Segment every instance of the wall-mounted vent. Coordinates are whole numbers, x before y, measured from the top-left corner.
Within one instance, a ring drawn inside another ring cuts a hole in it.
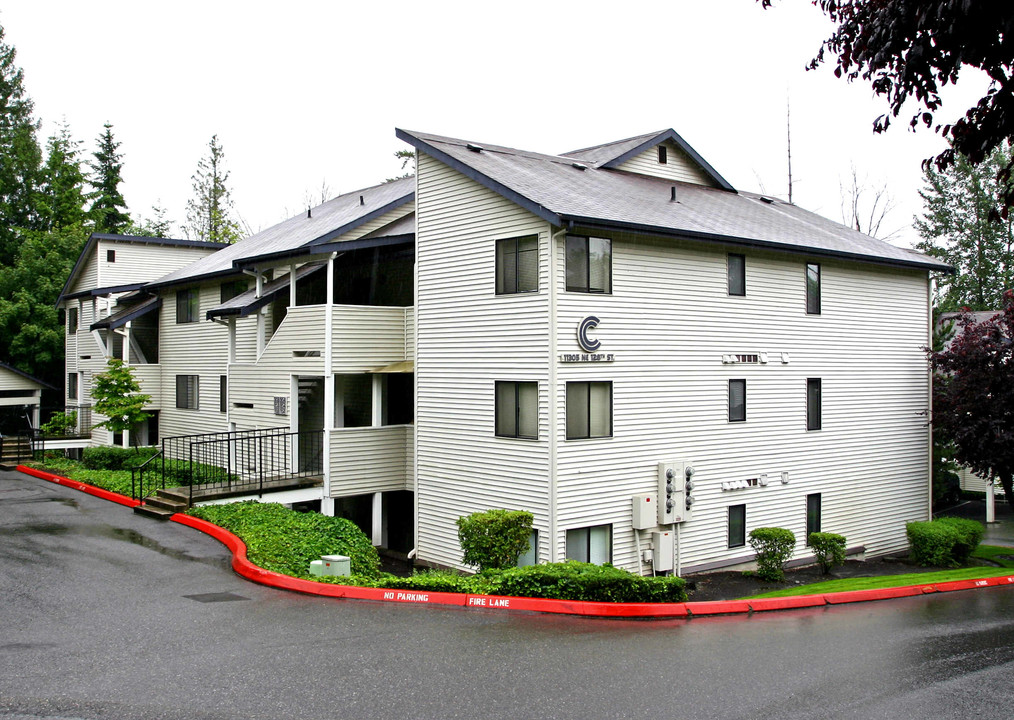
[[[735,353],[733,354],[722,354],[722,360],[723,364],[766,364],[768,361],[768,353]]]
[[[251,409],[255,408],[253,403],[238,402],[234,402],[233,405],[234,408],[243,409]]]
[[[295,358],[316,358],[321,356],[321,352],[318,350],[297,350],[292,352],[292,356]]]
[[[288,398],[285,396],[276,396],[273,398],[274,414],[277,416],[282,416],[287,415],[287,404]]]

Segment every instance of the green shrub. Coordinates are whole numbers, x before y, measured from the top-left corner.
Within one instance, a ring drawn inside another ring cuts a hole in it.
[[[911,558],[916,564],[924,566],[950,567],[958,565],[954,558],[955,545],[962,542],[962,533],[952,525],[938,521],[919,521],[906,523],[906,531],[911,547]]]
[[[828,574],[834,565],[844,565],[846,556],[846,538],[842,535],[833,533],[815,532],[809,535],[808,540],[823,574]]]
[[[379,557],[369,538],[352,522],[344,518],[330,517],[315,513],[298,513],[276,503],[247,502],[213,505],[192,508],[188,513],[223,527],[240,537],[247,546],[247,555],[250,561],[262,568],[296,577],[309,578],[309,563],[325,555],[341,554],[351,557],[351,569],[354,574],[370,578],[379,577]]]
[[[487,594],[586,601],[617,602],[684,602],[687,598],[684,579],[677,577],[642,577],[607,564],[602,566],[572,561],[561,563],[543,564],[518,568],[511,568],[486,574],[489,584]]]
[[[757,575],[763,579],[771,581],[784,581],[784,574],[783,565],[792,555],[795,543],[795,536],[790,530],[776,527],[767,527],[753,529],[749,535],[749,543],[756,553]]]
[[[960,565],[966,564],[970,556],[981,542],[984,535],[984,527],[980,522],[970,519],[946,517],[934,521],[952,528],[959,534],[959,539],[952,548],[951,556],[953,561]]]
[[[515,566],[520,555],[528,549],[534,518],[531,512],[523,511],[512,511],[500,509],[491,509],[484,512],[479,512],[457,519],[459,541],[463,551],[462,561],[466,564],[476,566],[481,570],[500,569]]]
[[[82,464],[86,469],[103,470],[128,470],[142,463],[159,451],[158,447],[134,447],[126,448],[115,446],[99,446],[84,448],[82,458]]]
[[[77,411],[70,411],[72,412],[56,413],[52,414],[48,422],[42,425],[39,429],[45,435],[53,435],[58,436],[67,434],[69,430],[76,428],[77,422]]]
[[[457,593],[488,594],[488,581],[482,576],[463,575],[453,570],[424,570],[407,577],[401,577],[389,574],[383,574],[379,578],[366,580],[356,578],[355,585],[391,589],[403,589],[425,591]],[[325,578],[324,580],[341,584],[348,581],[348,578]]]

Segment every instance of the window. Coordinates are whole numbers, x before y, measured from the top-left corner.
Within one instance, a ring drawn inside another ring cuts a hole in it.
[[[67,397],[71,400],[78,400],[78,373],[68,373],[67,378]]]
[[[660,145],[657,147],[658,155],[658,164],[667,164],[667,149],[665,145]]]
[[[538,560],[538,530],[532,530],[529,540],[529,546],[528,550],[521,554],[518,558],[516,565],[522,567],[536,565]]]
[[[745,256],[741,254],[735,254],[729,253],[727,263],[728,287],[728,294],[731,296],[745,296],[746,292],[745,279]]]
[[[612,560],[611,525],[601,525],[596,526],[566,530],[566,559],[597,564],[603,564]]]
[[[728,548],[744,547],[746,543],[745,521],[746,515],[746,504],[728,506]]]
[[[746,379],[729,379],[728,406],[728,416],[729,422],[746,422]]]
[[[115,263],[115,250],[110,249],[106,251],[106,259],[108,263]]]
[[[247,280],[224,281],[220,287],[220,303],[225,303],[230,300],[247,291]]]
[[[78,307],[69,307],[67,313],[67,319],[68,333],[76,333],[78,330]]]
[[[807,431],[820,430],[822,426],[821,413],[821,378],[807,378],[807,384],[806,405],[807,427]]]
[[[495,435],[502,437],[534,439],[538,439],[538,382],[506,382],[496,381],[495,386]]]
[[[611,239],[574,236],[567,236],[566,241],[566,290],[578,292],[599,293],[611,293]]]
[[[806,268],[806,310],[807,314],[821,314],[821,288],[820,265],[815,263],[807,263]]]
[[[198,322],[199,304],[198,292],[196,288],[185,289],[176,292],[176,323],[178,324]]]
[[[810,545],[809,537],[811,533],[821,532],[821,496],[818,492],[817,494],[808,494],[806,497],[806,538],[805,545]]]
[[[538,291],[538,236],[532,236],[496,240],[496,294],[512,294]]]
[[[220,375],[220,412],[224,413],[227,412],[228,405],[227,400],[227,375]]]
[[[612,437],[612,382],[567,382],[566,413],[567,439]]]
[[[176,375],[176,407],[183,409],[198,409],[199,385],[199,375]]]

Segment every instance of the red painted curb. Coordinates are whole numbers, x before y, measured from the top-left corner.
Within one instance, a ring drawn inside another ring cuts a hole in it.
[[[266,570],[251,563],[246,556],[246,545],[240,538],[224,528],[192,516],[176,513],[171,520],[209,535],[224,544],[233,555],[232,566],[235,572],[248,580],[275,588],[326,597],[423,604],[432,604],[498,610],[516,610],[595,617],[657,619],[736,614],[814,607],[915,596],[926,594],[1014,584],[1014,575],[891,588],[777,598],[764,598],[745,600],[674,603],[618,603],[577,601],[356,587],[301,579]],[[18,465],[18,471],[130,507],[136,507],[141,502],[110,491],[32,468]]]
[[[72,480],[67,478],[26,466],[18,465],[16,469],[21,472],[35,477],[78,490],[97,497],[130,507],[139,506],[140,502],[126,496],[91,485]]]

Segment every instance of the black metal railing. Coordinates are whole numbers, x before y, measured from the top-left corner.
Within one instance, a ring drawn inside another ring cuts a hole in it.
[[[46,435],[50,439],[62,438],[73,439],[90,438],[93,427],[92,412],[92,405],[67,405],[62,407],[58,406],[54,408],[43,408],[43,416],[48,415],[50,420],[57,416],[64,415],[68,418],[67,426],[57,432],[51,432]]]
[[[160,452],[135,471],[132,482],[136,499],[148,497],[162,487],[189,487],[189,498],[192,504],[195,491],[204,494],[220,491],[261,493],[267,484],[300,478],[318,476],[323,472],[323,430],[295,432],[284,428],[212,433],[163,438]]]
[[[24,431],[14,434],[0,435],[0,457],[5,462],[13,461],[19,463],[28,460],[34,459],[37,447],[41,453],[40,438],[34,431]]]

